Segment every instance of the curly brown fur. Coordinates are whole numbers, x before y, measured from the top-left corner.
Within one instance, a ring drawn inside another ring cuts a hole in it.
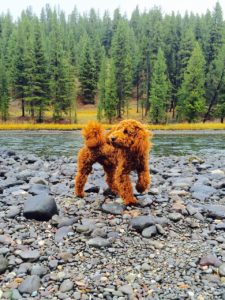
[[[151,147],[149,140],[150,134],[140,122],[133,120],[125,120],[116,125],[107,133],[104,132],[102,126],[95,122],[89,123],[82,133],[85,139],[85,146],[79,151],[78,158],[78,171],[75,180],[75,194],[80,197],[84,197],[84,186],[87,180],[88,175],[92,169],[92,165],[97,162],[102,165],[106,174],[106,180],[110,188],[113,192],[118,193],[126,205],[137,203],[137,200],[134,196],[131,182],[129,177],[130,171],[136,171],[138,174],[138,181],[136,185],[137,191],[141,193],[147,189],[150,183],[150,175],[148,165],[149,151]]]

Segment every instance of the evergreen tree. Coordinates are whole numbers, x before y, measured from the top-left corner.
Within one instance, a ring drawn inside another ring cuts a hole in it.
[[[7,72],[5,66],[3,57],[1,55],[0,62],[0,112],[2,120],[3,121],[7,121],[9,114],[9,89],[8,85]]]
[[[158,124],[158,123],[167,121],[166,120],[166,112],[168,104],[168,98],[170,90],[170,83],[167,76],[167,70],[166,61],[164,55],[164,54],[161,48],[159,48],[153,71],[151,86],[150,94],[151,99],[150,100],[151,104],[150,111],[150,116],[151,122]]]
[[[117,110],[117,117],[120,118],[125,111],[125,107],[128,111],[128,97],[130,96],[132,84],[132,71],[131,54],[131,50],[129,36],[129,31],[128,24],[123,20],[119,20],[116,31],[113,37],[112,46],[112,57],[114,62],[115,68],[116,81],[117,89],[117,96],[119,100]]]
[[[103,117],[104,113],[105,101],[106,97],[105,92],[106,94],[106,80],[107,68],[106,57],[103,57],[101,64],[101,66],[99,76],[98,91],[99,89],[99,99],[97,109],[97,117],[98,121],[101,121]]]
[[[225,43],[219,51],[218,54],[215,58],[211,63],[209,71],[206,80],[206,96],[208,104],[207,110],[204,117],[203,122],[205,122],[213,115],[213,111],[219,100],[220,104],[220,109],[216,111],[223,111],[223,101],[224,95],[225,73]]]
[[[198,119],[199,115],[203,113],[205,108],[205,92],[204,88],[205,80],[205,60],[202,53],[201,48],[197,42],[193,51],[187,66],[186,72],[184,74],[184,79],[181,87],[178,94],[179,95],[178,110],[178,116],[181,120],[184,119],[188,121],[188,122],[192,122]]]
[[[113,119],[116,115],[116,109],[118,104],[117,89],[115,74],[115,69],[113,61],[111,60],[112,61],[108,61],[107,66],[105,84],[105,93],[104,110],[104,114],[108,122],[111,124]]]
[[[99,82],[99,96],[98,113],[97,117],[100,122],[103,117],[105,117],[109,123],[112,123],[113,118],[116,116],[118,101],[117,94],[117,88],[115,74],[115,69],[114,64],[112,59],[103,59],[101,67]]]
[[[87,35],[85,35],[82,41],[82,54],[80,59],[79,74],[79,78],[81,86],[81,93],[84,105],[85,104],[93,104],[95,101],[95,97],[97,85],[96,76],[96,67],[95,62],[93,57],[93,53],[91,47],[90,42]]]
[[[33,66],[31,79],[28,92],[28,96],[30,101],[33,115],[35,110],[37,111],[37,122],[43,122],[43,116],[44,112],[47,108],[49,103],[49,99],[47,94],[48,88],[47,66],[46,59],[43,46],[42,39],[39,22],[37,19],[36,22],[34,31],[34,35],[33,58]]]

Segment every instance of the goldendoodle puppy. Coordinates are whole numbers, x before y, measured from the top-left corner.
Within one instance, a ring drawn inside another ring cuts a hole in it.
[[[92,165],[97,162],[102,165],[106,174],[106,180],[110,189],[121,197],[126,205],[134,204],[138,201],[134,196],[131,182],[129,177],[130,171],[136,171],[138,175],[138,180],[136,186],[137,191],[141,193],[147,189],[150,183],[150,174],[148,165],[149,155],[151,144],[149,140],[151,135],[140,122],[133,120],[125,120],[117,124],[108,132],[104,132],[102,125],[95,122],[90,122],[83,131],[83,135],[85,139],[85,146],[79,151],[78,158],[78,171],[75,180],[75,194],[80,197],[84,197],[84,188],[88,175],[92,169]]]

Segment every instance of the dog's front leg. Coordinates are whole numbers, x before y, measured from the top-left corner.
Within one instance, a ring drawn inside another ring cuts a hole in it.
[[[129,172],[125,166],[119,165],[117,168],[115,177],[119,194],[120,196],[123,200],[125,204],[126,205],[135,204],[137,203],[137,199],[135,198],[133,194],[133,190],[131,182],[128,173],[129,175]]]
[[[136,185],[136,189],[139,193],[143,193],[149,187],[151,179],[150,176],[148,161],[148,155],[142,155],[140,154],[137,159],[137,166],[138,180]]]
[[[148,170],[144,170],[146,171],[139,171],[138,174],[138,180],[136,185],[136,189],[139,193],[143,193],[148,188],[150,184],[150,174]]]
[[[75,195],[79,197],[83,197],[85,196],[84,189],[85,184],[90,173],[92,169],[93,162],[88,159],[87,153],[82,149],[79,153],[78,158],[78,165],[77,174],[75,178]]]

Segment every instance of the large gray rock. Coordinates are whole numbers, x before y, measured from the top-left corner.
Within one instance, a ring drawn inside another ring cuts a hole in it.
[[[20,285],[18,288],[19,292],[21,293],[25,293],[30,294],[34,292],[39,290],[40,286],[41,286],[40,279],[37,275],[31,275],[33,276],[28,276]]]
[[[223,205],[207,205],[206,208],[208,216],[218,219],[224,219],[225,217],[225,206]]]
[[[51,219],[54,214],[58,214],[58,212],[55,200],[53,198],[46,194],[41,194],[30,198],[25,202],[24,207],[24,216],[28,219],[33,219],[41,221],[47,221]]]

